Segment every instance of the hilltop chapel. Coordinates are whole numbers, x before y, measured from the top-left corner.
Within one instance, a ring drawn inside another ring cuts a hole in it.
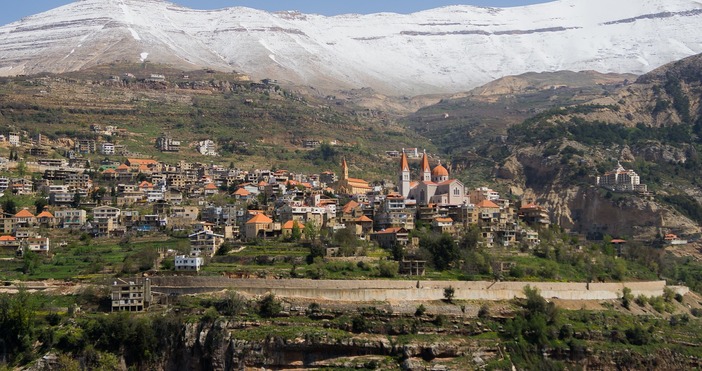
[[[399,183],[399,193],[407,200],[414,200],[419,205],[457,206],[469,203],[469,198],[466,194],[464,184],[458,180],[449,178],[448,170],[439,162],[437,166],[432,169],[430,168],[427,154],[425,152],[422,159],[420,171],[420,179],[417,183],[410,180],[410,170],[406,154],[403,151],[400,164]]]

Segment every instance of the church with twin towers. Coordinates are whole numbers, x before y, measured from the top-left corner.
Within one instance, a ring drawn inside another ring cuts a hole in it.
[[[466,193],[465,187],[463,183],[456,179],[450,179],[448,170],[439,162],[432,170],[429,164],[429,160],[425,151],[423,155],[420,168],[419,181],[413,181],[406,153],[403,151],[401,156],[398,183],[399,193],[408,201],[413,200],[420,206],[432,205],[447,206],[458,206],[469,203],[469,197]]]

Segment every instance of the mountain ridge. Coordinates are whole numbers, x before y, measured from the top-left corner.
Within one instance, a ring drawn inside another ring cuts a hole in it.
[[[666,2],[625,0],[613,4],[600,0],[584,3],[568,0],[511,8],[486,8],[466,6],[449,6],[408,14],[384,13],[364,15],[350,14],[328,17],[291,11],[272,13],[241,7],[212,10],[194,10],[161,0],[83,0],[0,27],[0,75],[31,74],[41,72],[64,72],[117,61],[162,63],[186,70],[204,68],[246,73],[255,78],[271,78],[281,82],[333,91],[368,87],[387,95],[418,95],[466,91],[501,77],[529,72],[540,72],[594,70],[604,73],[644,73],[671,61],[702,52],[702,36],[695,31],[702,18],[702,3],[692,0],[675,0]]]

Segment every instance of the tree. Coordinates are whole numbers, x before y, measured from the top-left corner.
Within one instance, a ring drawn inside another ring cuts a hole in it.
[[[48,203],[46,199],[42,197],[38,198],[37,198],[34,204],[36,208],[36,214],[42,213],[44,209],[48,204]]]
[[[6,215],[13,215],[17,213],[17,207],[16,203],[13,199],[9,198],[6,198],[2,205],[3,210]]]
[[[313,220],[309,220],[304,226],[303,230],[305,238],[311,241],[315,241],[318,238],[319,232],[315,222]]]
[[[297,221],[294,221],[292,226],[291,235],[291,240],[294,241],[298,241],[301,239],[302,233],[302,232],[299,225]]]
[[[38,267],[40,262],[40,257],[36,252],[26,249],[23,253],[23,264],[22,269],[23,273],[28,275],[34,273]]]
[[[397,276],[399,269],[399,263],[395,261],[381,260],[379,263],[379,273],[380,277],[389,278],[393,278]]]
[[[476,225],[471,225],[469,229],[465,232],[459,243],[459,247],[464,250],[472,250],[476,249],[481,238],[480,228]]]
[[[271,318],[277,316],[281,312],[282,308],[281,303],[277,300],[273,294],[267,294],[259,303],[259,315],[265,318]]]
[[[76,192],[74,195],[72,205],[74,208],[78,208],[80,206],[81,202],[81,196],[80,194]]]
[[[460,253],[454,240],[453,237],[447,234],[442,234],[440,237],[430,236],[420,239],[420,247],[430,254],[435,268],[441,271],[449,269],[454,263],[458,261],[460,257]]]
[[[455,295],[455,289],[451,286],[449,286],[445,288],[444,289],[443,295],[446,302],[451,303],[452,303]]]
[[[9,357],[10,360],[32,347],[34,335],[32,330],[35,316],[36,304],[33,296],[22,285],[16,295],[0,294],[0,330],[0,341],[3,345],[2,351],[4,352],[3,357]]]

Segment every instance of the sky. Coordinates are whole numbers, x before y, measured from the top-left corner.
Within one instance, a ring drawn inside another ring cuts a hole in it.
[[[171,2],[195,9],[216,9],[235,6],[244,6],[269,11],[296,10],[306,13],[313,13],[327,15],[335,15],[349,13],[360,13],[364,14],[382,12],[409,13],[443,6],[460,4],[480,6],[499,7],[509,7],[548,2],[548,0],[398,0],[348,0],[342,1],[322,0],[188,0],[169,0]],[[24,17],[52,9],[73,2],[69,0],[40,0],[12,1],[4,0],[5,5],[0,13],[0,25],[11,23]]]

